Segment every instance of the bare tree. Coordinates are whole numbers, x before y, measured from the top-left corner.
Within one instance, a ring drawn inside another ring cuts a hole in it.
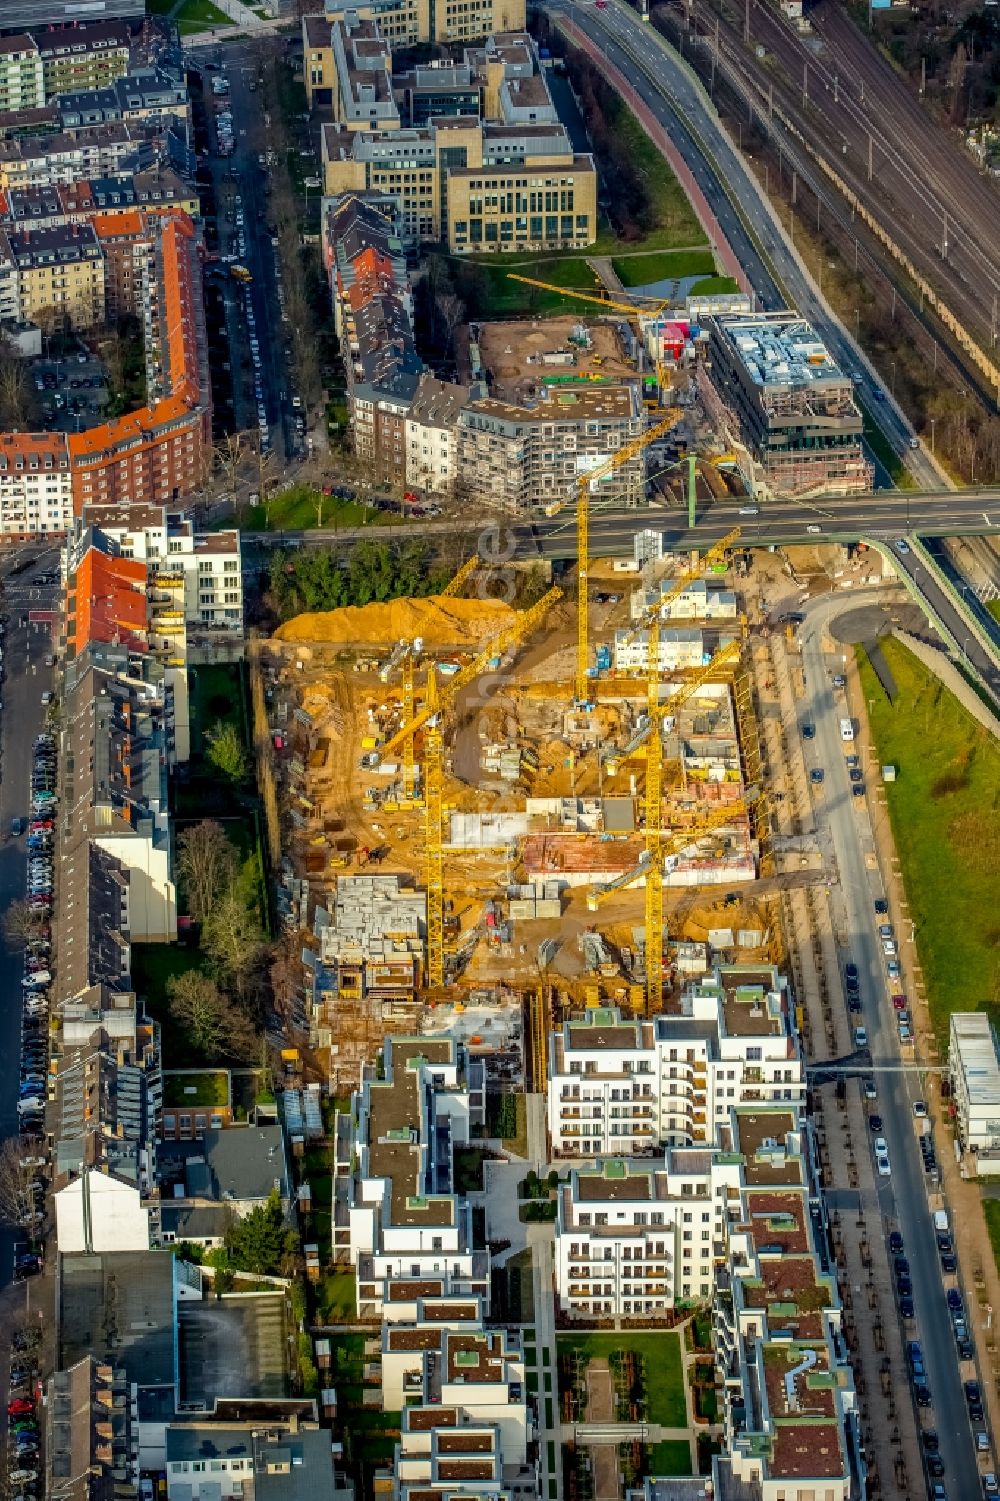
[[[241,1009],[228,998],[211,977],[198,970],[193,969],[169,979],[167,987],[171,1017],[184,1027],[190,1043],[210,1062],[223,1057],[245,1058],[253,1055],[257,1045],[256,1034]]]
[[[25,426],[30,400],[29,386],[23,363],[5,338],[0,346],[0,418],[7,429],[18,430]]]
[[[219,966],[225,978],[239,993],[244,991],[249,973],[260,960],[264,951],[263,935],[256,915],[235,885],[229,887],[214,903],[204,925],[202,941],[204,950]]]
[[[38,1212],[32,1185],[37,1178],[37,1169],[28,1165],[31,1159],[30,1144],[17,1137],[12,1137],[5,1140],[0,1147],[0,1218],[9,1225],[20,1228],[25,1228],[35,1223]]]
[[[238,868],[237,851],[220,824],[213,820],[205,820],[182,831],[178,838],[178,870],[183,883],[190,915],[198,922],[204,922],[216,897],[231,885],[235,879]]]
[[[4,914],[3,923],[4,940],[8,948],[15,951],[23,949],[31,939],[38,934],[40,928],[39,915],[32,910],[26,900],[18,900],[11,903]]]

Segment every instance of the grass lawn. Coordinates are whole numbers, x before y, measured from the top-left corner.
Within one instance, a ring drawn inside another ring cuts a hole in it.
[[[208,1072],[168,1072],[163,1077],[163,1102],[165,1107],[204,1106],[226,1107],[229,1101],[229,1085],[227,1071],[215,1070]]]
[[[635,116],[624,108],[615,126],[616,134],[628,144],[632,159],[640,169],[647,182],[655,213],[656,225],[638,242],[622,242],[609,229],[599,235],[590,253],[603,254],[619,254],[624,251],[663,250],[707,244],[707,238],[684,191],[660,151],[649,138]]]
[[[240,664],[206,664],[192,668],[189,673],[189,685],[193,758],[203,756],[204,734],[218,722],[234,725],[247,745],[248,739],[244,695],[243,673]]]
[[[995,1261],[1000,1270],[1000,1200],[985,1197],[982,1202],[984,1214]]]
[[[691,286],[689,296],[712,296],[733,293],[739,290],[736,279],[730,276],[713,274],[701,278]]]
[[[588,1362],[596,1358],[607,1358],[618,1352],[632,1351],[643,1357],[645,1368],[646,1421],[668,1427],[683,1427],[686,1422],[684,1378],[679,1335],[675,1331],[654,1332],[623,1331],[610,1333],[557,1334],[557,1340],[561,1352],[575,1351]],[[684,1473],[690,1473],[689,1458]]]
[[[255,505],[244,514],[240,522],[241,530],[253,532],[313,529],[321,525],[326,528],[354,527],[385,522],[392,515],[356,502],[325,496],[310,487],[302,485],[295,487],[272,499],[265,511],[264,505]]]
[[[887,472],[893,482],[899,489],[906,490],[915,488],[915,483],[909,471],[884,434],[874,414],[860,397],[855,389],[855,398],[862,414],[864,427],[864,439],[871,453]]]
[[[996,619],[1000,622],[1000,597],[993,599],[985,602],[985,606],[988,612]]]
[[[163,1064],[166,1069],[196,1066],[203,1061],[197,1057],[192,1043],[186,1032],[171,1019],[168,1005],[167,984],[170,978],[204,966],[203,957],[197,949],[179,947],[175,945],[137,943],[131,946],[131,975],[136,992],[145,1000],[149,1015],[160,1023]]]
[[[502,1139],[512,1152],[523,1157],[527,1156],[526,1102],[523,1094],[491,1094],[487,1095],[487,1135]]]
[[[691,1474],[691,1456],[689,1444],[682,1440],[670,1440],[660,1442],[650,1447],[649,1456],[649,1474],[652,1478],[674,1476],[687,1476]]]
[[[712,275],[715,271],[715,263],[712,251],[707,246],[703,249],[690,249],[671,251],[662,251],[650,254],[625,254],[614,257],[612,264],[614,271],[624,286],[633,287],[668,279],[676,279],[696,275]]]
[[[184,0],[174,17],[179,31],[182,35],[192,34],[214,27],[228,27],[234,24],[230,17],[208,0]],[[161,14],[168,13],[171,7],[168,3],[164,11],[157,11]]]
[[[353,1270],[340,1269],[326,1273],[316,1285],[316,1321],[324,1324],[349,1322],[356,1319],[356,1282]]]
[[[940,1047],[947,1046],[950,1011],[994,1007],[1000,1004],[999,921],[994,910],[1000,866],[1000,746],[906,648],[889,637],[879,644],[899,692],[891,706],[862,649],[857,648],[862,687],[880,762],[897,766],[896,781],[885,785],[888,808],[928,991],[931,1017]]]
[[[548,282],[567,288],[574,288],[598,297],[602,296],[602,283],[585,259],[586,251],[575,257],[558,252],[545,257],[504,254],[476,260],[456,257],[451,260],[452,273],[467,307],[469,319],[585,314],[589,306],[586,302],[511,280],[509,272]]]

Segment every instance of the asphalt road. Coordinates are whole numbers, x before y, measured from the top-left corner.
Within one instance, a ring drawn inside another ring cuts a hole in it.
[[[826,598],[804,607],[807,619],[800,632],[807,697],[802,707],[802,720],[813,720],[816,737],[806,748],[807,767],[822,766],[826,776],[817,803],[817,825],[827,824],[836,860],[847,941],[841,956],[858,964],[868,1040],[878,1087],[878,1102],[870,1107],[882,1116],[892,1168],[890,1179],[877,1178],[883,1217],[900,1228],[911,1269],[917,1324],[934,1403],[929,1417],[940,1436],[948,1496],[971,1501],[982,1494],[950,1317],[947,1309],[921,1159],[915,1136],[912,1103],[921,1096],[916,1075],[899,1071],[901,1057],[877,928],[874,898],[884,895],[878,871],[867,866],[864,849],[873,850],[867,800],[852,797],[845,756],[852,748],[841,740],[839,721],[851,713],[842,695],[832,688],[832,674],[842,671],[842,655],[823,653],[823,627],[832,617],[855,606],[853,601]],[[869,1225],[871,1235],[886,1232],[887,1225]],[[910,1476],[915,1495],[920,1486],[920,1477]],[[907,935],[896,934],[902,950]]]
[[[653,506],[611,511],[591,509],[590,550],[593,557],[632,556],[634,532],[645,527],[661,531],[668,549],[704,548],[739,527],[746,543],[753,546],[835,540],[845,542],[867,538],[891,541],[903,535],[945,536],[1000,534],[1000,487],[967,491],[884,492],[868,496],[768,502],[755,514],[748,514],[745,501],[704,503],[699,509],[694,530],[688,528],[686,508]],[[465,522],[460,518],[408,522],[404,525],[247,534],[242,543],[248,559],[255,549],[351,543],[364,538],[430,537],[464,531],[472,536],[481,529],[484,555],[505,553],[510,534],[518,539],[520,557],[538,554],[551,559],[575,560],[576,552],[574,508],[568,506],[558,517],[532,522],[494,518]]]
[[[198,50],[196,60],[203,68],[206,108],[213,115],[212,78],[219,74],[204,68],[205,62],[219,60],[229,83],[228,105],[233,117],[234,153],[227,158],[217,156],[214,129],[210,126],[212,149],[210,168],[215,187],[221,253],[237,253],[237,230],[233,222],[234,195],[240,195],[246,249],[241,261],[254,276],[248,292],[255,316],[255,332],[260,344],[261,378],[271,443],[277,456],[292,458],[294,443],[288,368],[284,349],[275,270],[275,256],[267,223],[266,173],[257,158],[269,148],[257,77],[257,44],[249,39],[239,39]],[[258,422],[242,286],[231,280],[223,284],[234,375],[235,416],[240,429],[258,431]]]
[[[633,11],[614,2],[596,10],[591,0],[549,0],[549,9],[565,12],[589,36],[598,41],[612,63],[623,72],[674,138],[746,272],[762,308],[792,306],[810,321],[843,371],[862,373],[868,396],[881,395],[877,403],[878,424],[896,453],[904,458],[917,483],[930,488],[941,484],[941,475],[928,453],[909,447],[915,435],[907,419],[882,388],[880,380],[853,339],[821,297],[762,194],[744,158],[730,140],[708,99],[674,51]],[[687,128],[677,133],[678,115]],[[703,148],[707,147],[713,159],[707,161]],[[885,483],[884,473],[875,482]]]
[[[11,818],[25,815],[28,809],[32,744],[44,721],[40,694],[51,685],[51,674],[43,662],[52,649],[47,626],[22,627],[19,620],[32,608],[45,608],[51,604],[53,589],[42,592],[29,584],[33,574],[54,567],[59,557],[55,548],[44,554],[34,547],[29,553],[45,560],[13,578],[3,577],[0,583],[0,609],[7,617],[3,646],[4,670],[0,727],[0,913],[25,895],[26,855],[24,839],[12,840],[9,834]],[[22,955],[8,951],[0,933],[0,990],[5,1002],[0,1008],[0,1140],[18,1133],[17,1103],[19,1083]],[[0,1291],[11,1286],[14,1233],[8,1226],[0,1226]],[[6,576],[15,560],[11,556],[2,567]],[[20,1298],[20,1291],[8,1295]]]
[[[995,697],[1000,697],[1000,668],[997,664],[996,647],[989,651],[984,643],[990,639],[978,622],[971,625],[961,610],[954,590],[942,581],[938,574],[929,570],[924,560],[911,549],[905,554],[900,554],[897,547],[895,551],[896,566],[910,581],[950,633],[967,667],[972,670]],[[990,637],[995,628],[990,622]]]

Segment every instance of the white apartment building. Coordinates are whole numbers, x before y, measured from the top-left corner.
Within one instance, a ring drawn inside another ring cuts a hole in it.
[[[0,535],[7,537],[66,532],[73,524],[73,500],[71,471],[65,436],[61,434],[0,433]],[[2,269],[0,270],[0,317],[3,309]]]
[[[674,627],[660,630],[658,649],[659,671],[663,673],[679,670],[700,668],[710,660],[711,654],[707,649],[703,632],[697,627]],[[649,632],[644,629],[639,631],[623,629],[615,632],[613,645],[614,667],[616,672],[646,672],[649,661]]]
[[[22,111],[41,107],[45,102],[44,66],[40,50],[31,35],[20,33],[0,38],[0,112]]]
[[[189,628],[198,627],[214,632],[243,633],[243,592],[240,535],[238,530],[198,533],[189,519],[164,507],[139,503],[127,506],[85,505],[83,523],[94,525],[116,542],[123,556],[146,562],[159,587],[168,587],[171,578],[183,578],[185,619]]]
[[[565,1022],[552,1036],[548,1064],[548,1125],[553,1156],[589,1157],[653,1155],[663,1146],[712,1146],[734,1106],[786,1104],[797,1109],[804,1104],[806,1089],[799,1044],[791,1024],[786,980],[770,967],[721,966],[686,992],[683,1016],[661,1016],[648,1021],[624,1020],[615,1008],[594,1009],[583,1020]]]
[[[996,1035],[986,1012],[952,1013],[950,1020],[949,1069],[959,1137],[964,1150],[976,1154],[1000,1154],[1000,1069]]]
[[[682,1301],[709,1300],[714,1290],[715,1265],[726,1243],[729,1198],[739,1193],[740,1165],[734,1154],[689,1148],[670,1148],[663,1167],[622,1158],[608,1158],[596,1164],[574,1169],[559,1193],[555,1251],[556,1285],[563,1311],[582,1317],[655,1317]]]
[[[738,616],[736,592],[709,587],[706,579],[695,579],[689,583],[667,603],[660,606],[659,615],[662,622],[685,620],[725,620],[735,622]],[[669,574],[654,585],[633,590],[630,597],[630,613],[633,621],[646,620],[656,608],[658,601],[674,587],[676,580]]]
[[[489,1252],[474,1245],[471,1205],[454,1191],[453,1149],[470,1141],[470,1125],[486,1119],[482,1061],[468,1059],[463,1048],[450,1038],[387,1038],[382,1055],[382,1077],[368,1064],[353,1102],[350,1130],[335,1130],[335,1255],[344,1248],[357,1272],[357,1300],[359,1317],[382,1317],[385,1305],[407,1295],[407,1283],[428,1283],[420,1292],[490,1298]]]
[[[406,476],[408,485],[426,494],[450,494],[455,486],[458,448],[456,426],[458,414],[469,398],[469,388],[440,381],[425,372],[421,379],[405,420]]]

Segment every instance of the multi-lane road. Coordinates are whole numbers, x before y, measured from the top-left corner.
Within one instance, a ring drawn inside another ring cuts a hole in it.
[[[850,542],[867,539],[888,541],[909,536],[1000,535],[1000,488],[961,491],[889,492],[853,497],[834,497],[813,501],[775,501],[756,507],[746,500],[714,501],[699,507],[695,528],[689,528],[686,507],[651,506],[625,510],[591,509],[590,550],[594,557],[631,556],[636,530],[646,527],[662,532],[666,548],[679,550],[704,549],[739,528],[749,546],[833,541]],[[551,559],[574,560],[577,552],[573,507],[568,505],[557,517],[532,522],[499,516],[406,522],[405,527],[322,529],[245,536],[246,551],[306,545],[349,544],[371,535],[433,538],[465,531],[472,539],[481,531],[486,552],[497,554],[501,543],[488,541],[497,531],[514,536],[524,556],[534,553]]]
[[[765,198],[746,161],[730,139],[705,91],[672,49],[628,7],[614,0],[598,10],[591,0],[548,0],[548,7],[555,15],[564,15],[589,38],[636,91],[669,134],[700,186],[722,231],[743,267],[760,305],[764,310],[792,306],[811,322],[844,372],[862,374],[860,389],[877,412],[878,425],[919,484],[928,488],[941,486],[942,475],[928,452],[910,447],[915,434],[906,417],[884,390],[876,372],[822,297]],[[886,484],[886,476],[876,469],[876,482]]]
[[[267,220],[266,171],[259,159],[268,151],[268,130],[259,83],[260,51],[256,40],[245,38],[201,47],[191,53],[193,61],[202,71],[212,150],[209,166],[213,181],[218,218],[220,251],[238,255],[253,277],[246,293],[236,280],[224,283],[234,394],[234,413],[238,430],[258,430],[257,404],[253,392],[254,372],[247,335],[246,302],[254,309],[254,333],[259,343],[259,375],[271,446],[282,460],[292,457],[296,449],[288,367],[282,332],[275,253]],[[233,117],[234,151],[225,158],[217,153],[211,79],[224,75],[230,88],[225,103]],[[243,233],[243,249],[239,250],[239,233]]]
[[[910,1266],[917,1320],[933,1401],[933,1424],[939,1433],[946,1470],[947,1495],[957,1501],[972,1501],[982,1495],[954,1337],[946,1303],[923,1169],[914,1129],[913,1101],[921,1096],[915,1076],[900,1071],[900,1052],[877,924],[873,900],[885,895],[877,869],[865,858],[874,852],[868,800],[853,797],[847,769],[839,719],[851,709],[833,692],[832,675],[843,669],[826,630],[831,621],[854,604],[828,596],[807,605],[800,635],[806,693],[801,716],[816,725],[808,762],[826,773],[817,808],[817,823],[829,826],[838,875],[835,897],[848,941],[843,957],[858,965],[866,1031],[879,1095],[871,1110],[881,1115],[890,1155],[892,1177],[877,1179],[884,1225],[869,1225],[870,1234],[885,1233],[889,1222],[898,1221]],[[900,934],[900,948],[909,947]]]
[[[7,558],[0,576],[0,610],[7,617],[2,644],[4,669],[0,718],[0,912],[5,912],[13,902],[24,898],[26,887],[26,853],[24,841],[10,838],[11,819],[24,816],[28,807],[32,745],[44,722],[40,694],[51,685],[51,672],[45,665],[45,657],[53,651],[48,626],[23,624],[30,610],[51,607],[53,587],[42,589],[31,581],[36,573],[52,568],[57,560],[56,550],[32,549],[31,556],[38,555],[32,567],[10,577],[16,558]],[[0,990],[5,1002],[0,1008],[0,1140],[17,1133],[20,1047],[22,955],[9,949],[0,934]],[[8,1290],[12,1277],[15,1233],[8,1225],[0,1228],[0,1291],[4,1301],[0,1321],[7,1314],[6,1299],[23,1297],[23,1293]]]

